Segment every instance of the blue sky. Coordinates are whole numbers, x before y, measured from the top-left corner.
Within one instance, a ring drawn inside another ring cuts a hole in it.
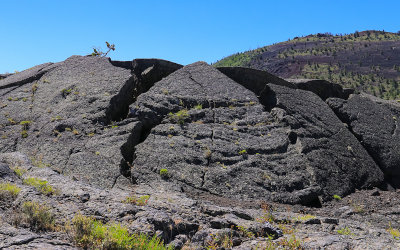
[[[131,60],[135,58],[161,58],[183,64],[187,64],[201,60],[210,63],[229,55],[282,41],[298,36],[321,32],[344,33],[373,29],[395,32],[400,30],[399,12],[400,8],[400,0],[375,1],[367,0],[328,1],[320,0],[299,1],[291,0],[259,1],[211,0],[127,1],[43,0],[0,0],[0,73],[19,71],[41,63],[62,61],[72,55],[85,55],[91,53],[93,47],[105,47],[105,40],[115,44],[116,50],[110,53],[110,57],[115,60]]]

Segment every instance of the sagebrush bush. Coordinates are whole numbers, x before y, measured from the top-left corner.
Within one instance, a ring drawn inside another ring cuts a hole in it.
[[[41,205],[35,202],[24,202],[21,209],[23,216],[22,220],[27,223],[32,230],[41,231],[46,231],[54,229],[55,219],[54,220],[54,215],[51,213],[50,208],[44,205]]]
[[[0,199],[4,199],[8,197],[16,198],[19,193],[21,190],[22,189],[18,187],[14,184],[8,183],[0,183]]]

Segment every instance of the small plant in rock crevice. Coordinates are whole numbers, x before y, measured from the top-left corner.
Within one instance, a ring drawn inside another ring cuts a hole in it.
[[[247,154],[247,152],[244,148],[243,150],[239,151],[239,155],[243,155]]]
[[[62,89],[61,92],[62,96],[65,97],[69,95],[69,94],[74,90],[70,88],[68,89]]]
[[[7,119],[9,123],[13,125],[17,123],[16,122],[14,119],[10,118]]]
[[[207,250],[226,249],[231,249],[229,248],[233,247],[233,235],[232,230],[229,232],[213,234],[210,235],[211,240],[210,238],[206,243],[206,248]]]
[[[27,130],[22,130],[21,133],[21,137],[24,138],[28,137],[28,133]]]
[[[352,233],[350,229],[346,226],[347,227],[342,228],[337,230],[337,233],[343,235],[354,235],[354,233]]]
[[[394,229],[391,225],[391,223],[389,223],[389,228],[386,230],[392,235],[393,239],[398,240],[400,240],[400,231],[398,229]]]
[[[237,229],[241,235],[247,238],[255,238],[255,234],[254,233],[249,231],[248,229],[243,226],[236,226]]]
[[[160,176],[164,179],[168,179],[169,177],[169,173],[167,169],[160,169],[160,173],[159,171]]]
[[[306,249],[302,246],[302,242],[298,239],[296,237],[293,233],[290,237],[285,237],[277,241],[272,241],[272,239],[270,238],[268,239],[267,244],[265,248],[267,250],[284,249],[297,250],[301,250]]]
[[[197,104],[199,105],[195,105],[194,108],[194,109],[199,110],[203,109],[202,108],[202,104]]]
[[[183,109],[175,113],[170,112],[168,115],[171,120],[179,124],[183,125],[185,122],[185,118],[186,120],[189,116],[188,111],[185,109]]]
[[[64,119],[60,116],[55,116],[57,117],[52,117],[51,120],[51,122],[62,120]]]
[[[350,204],[352,207],[354,212],[357,213],[361,214],[365,213],[365,206],[361,204],[351,202]]]
[[[295,221],[298,221],[303,222],[309,220],[314,219],[317,217],[312,215],[306,214],[304,215],[300,215],[295,218]]]
[[[148,195],[144,195],[139,197],[133,196],[128,197],[123,201],[121,202],[126,203],[130,203],[134,204],[138,206],[143,206],[147,205],[148,201],[150,198],[150,196]]]
[[[338,201],[342,199],[341,196],[337,195],[333,195],[333,198]]]

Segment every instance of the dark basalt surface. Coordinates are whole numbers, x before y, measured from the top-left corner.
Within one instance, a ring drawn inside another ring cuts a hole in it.
[[[0,122],[2,126],[2,145],[0,152],[7,152],[20,151],[37,158],[50,165],[59,172],[86,180],[93,184],[104,187],[113,187],[121,173],[120,168],[124,168],[126,164],[124,152],[121,148],[127,141],[136,140],[140,135],[136,132],[134,138],[130,137],[131,132],[137,130],[135,123],[126,122],[117,125],[116,123],[127,116],[129,104],[133,102],[139,94],[149,88],[152,84],[182,66],[161,60],[157,63],[146,65],[147,60],[142,60],[134,67],[131,61],[131,69],[113,66],[108,58],[100,58],[73,56],[65,61],[57,64],[38,66],[31,69],[14,75],[0,81],[0,86],[9,86],[1,90],[3,105],[1,111]],[[26,138],[21,138],[21,133],[24,128],[19,124],[24,121],[29,121]],[[47,73],[42,74],[44,67]]]
[[[339,219],[347,218],[352,227],[361,228],[357,221],[368,222],[337,212],[343,204],[332,200],[334,195],[360,198],[359,191],[378,187],[393,190],[384,194],[388,197],[396,197],[395,188],[399,187],[399,151],[400,139],[397,127],[400,109],[398,104],[363,95],[353,95],[348,98],[349,92],[327,82],[307,81],[292,83],[265,72],[243,68],[215,68],[203,62],[184,66],[158,59],[137,59],[127,62],[113,61],[108,58],[73,56],[62,62],[44,64],[0,79],[0,182],[12,182],[23,189],[17,198],[2,200],[0,214],[5,219],[0,228],[1,248],[39,248],[70,249],[75,247],[63,232],[34,232],[13,224],[10,215],[26,201],[32,200],[47,204],[52,207],[60,223],[70,220],[79,212],[107,221],[116,221],[125,225],[133,232],[137,231],[158,236],[180,249],[184,244],[196,248],[206,247],[216,234],[232,235],[237,249],[248,249],[264,243],[266,234],[273,234],[275,238],[289,237],[285,231],[259,220],[263,215],[260,205],[270,204],[277,208],[277,216],[284,221],[306,211],[315,214],[325,211],[333,220],[317,217],[324,229],[312,226],[297,227],[297,235],[311,239],[305,246],[339,248],[353,246],[366,246],[379,238],[378,245],[394,244],[383,225],[378,223],[384,212],[375,215],[372,207],[368,212],[373,216],[373,231],[386,232],[387,236],[369,235],[368,240],[330,240],[335,228],[328,226],[332,221],[341,226],[346,226]],[[43,178],[61,191],[53,196],[42,195],[21,181],[27,177]],[[151,195],[147,206],[139,206],[120,202],[131,195]],[[244,227],[259,237],[249,239],[238,227]],[[28,171],[19,177],[12,171],[17,165]],[[371,198],[370,204],[378,208],[380,203]],[[391,223],[397,219],[389,217],[383,221]],[[290,205],[293,212],[286,209]]]
[[[335,97],[343,99],[347,99],[352,92],[350,89],[344,89],[338,84],[332,83],[324,80],[312,79],[285,79],[288,81],[294,84],[300,89],[310,91],[316,94],[323,100],[325,100],[330,97]]]
[[[383,171],[388,182],[396,188],[400,188],[400,132],[398,126],[400,115],[400,106],[398,102],[394,101],[387,101],[365,94],[360,95],[354,95],[347,100],[338,99],[336,98],[328,99],[328,103],[342,121],[347,124],[349,128],[373,158]]]
[[[136,118],[150,133],[143,142],[136,147],[132,170],[133,179],[139,183],[143,182],[160,181],[160,169],[168,169],[171,180],[221,196],[245,199],[249,198],[262,199],[292,204],[319,205],[318,195],[323,200],[331,199],[334,194],[346,195],[358,188],[372,187],[381,184],[384,175],[365,150],[337,117],[325,102],[313,93],[270,84],[264,86],[264,92],[254,92],[238,84],[205,63],[195,63],[175,72],[155,85],[147,92],[140,96],[131,107],[136,109]],[[179,123],[171,119],[170,112],[174,113],[187,109],[187,117]],[[264,106],[259,100],[275,105]]]

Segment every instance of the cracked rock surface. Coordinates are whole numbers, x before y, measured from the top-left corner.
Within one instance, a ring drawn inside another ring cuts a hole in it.
[[[49,205],[60,229],[79,213],[107,222],[119,222],[131,231],[154,235],[178,249],[186,247],[200,249],[217,245],[236,249],[250,249],[275,244],[282,247],[292,237],[297,237],[304,248],[357,249],[389,247],[398,248],[398,240],[389,233],[389,228],[398,228],[399,183],[398,156],[400,141],[397,124],[400,113],[400,105],[362,94],[347,96],[350,92],[328,82],[310,81],[286,81],[266,72],[241,68],[215,68],[203,62],[184,66],[158,59],[136,59],[128,62],[114,61],[107,58],[73,56],[62,62],[43,64],[13,75],[0,75],[0,182],[10,182],[22,188],[17,197],[0,196],[0,249],[76,249],[69,235],[62,230],[37,232],[24,225],[15,224],[13,216],[27,200]],[[22,181],[29,177],[44,179],[59,191],[53,195],[44,195]],[[149,195],[149,201],[143,205],[122,202],[128,197]],[[26,170],[18,176],[15,168]]]
[[[360,95],[353,95],[347,100],[335,98],[328,99],[327,102],[342,121],[347,124],[349,128],[381,168],[390,184],[397,188],[400,187],[400,131],[398,126],[400,117],[400,106],[398,102],[394,101],[387,101],[365,94]]]
[[[132,105],[136,110],[135,118],[149,131],[144,141],[135,147],[135,159],[132,164],[132,178],[138,183],[161,181],[160,170],[167,169],[169,181],[176,181],[184,188],[193,188],[202,190],[212,194],[243,199],[261,199],[292,204],[318,205],[321,199],[330,199],[334,194],[345,195],[353,192],[355,188],[374,187],[384,180],[382,172],[365,150],[326,104],[316,95],[311,92],[270,84],[266,85],[263,92],[258,92],[250,86],[243,87],[209,65],[200,62],[185,67],[175,72],[156,84],[147,92],[140,96]]]
[[[65,174],[74,176],[78,179],[85,180],[102,187],[112,187],[121,175],[120,168],[127,164],[120,148],[129,140],[137,140],[129,135],[137,130],[135,123],[126,122],[118,123],[127,116],[129,104],[134,101],[135,92],[143,88],[143,82],[148,85],[160,79],[182,66],[165,61],[160,60],[149,65],[144,62],[137,62],[135,66],[131,63],[130,69],[115,66],[106,58],[101,58],[74,56],[61,63],[41,65],[8,77],[0,81],[1,109],[0,124],[2,132],[2,143],[1,152],[7,152],[20,151],[51,165],[53,169]],[[144,69],[139,68],[144,65],[149,66],[148,70]],[[26,131],[26,137],[22,137],[22,131]],[[158,67],[162,70],[150,70]],[[29,123],[21,126],[21,122]]]

